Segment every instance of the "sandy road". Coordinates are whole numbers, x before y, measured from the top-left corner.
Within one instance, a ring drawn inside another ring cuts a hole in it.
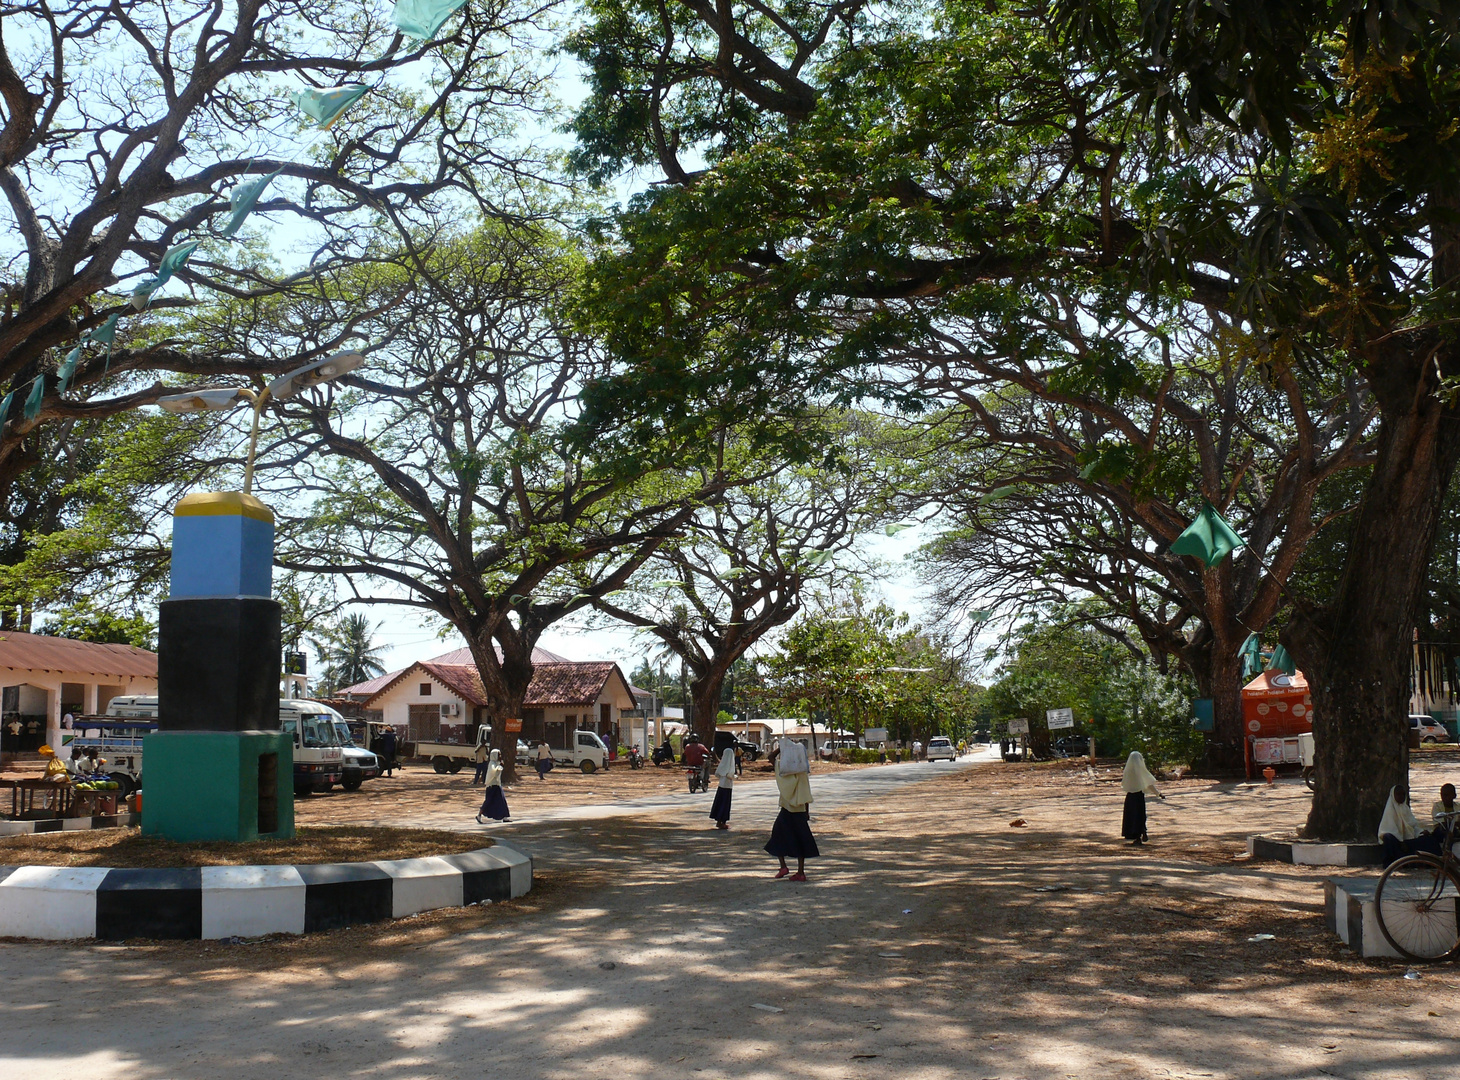
[[[610,818],[545,820],[500,828],[500,840],[534,851],[543,877],[535,896],[450,924],[416,919],[384,930],[340,932],[290,944],[84,946],[0,945],[6,1019],[0,1069],[8,1077],[498,1077],[548,1080],[901,1077],[931,1080],[988,1077],[1452,1078],[1460,1064],[1455,1038],[1460,970],[1427,970],[1416,983],[1393,963],[1355,960],[1321,930],[1321,875],[1296,868],[1250,866],[1235,857],[1247,831],[1297,824],[1307,797],[1296,784],[1254,789],[1185,782],[1152,811],[1153,846],[1136,852],[1113,841],[1121,806],[1116,789],[1079,773],[997,766],[954,770],[940,765],[861,771],[882,781],[815,780],[814,824],[824,852],[805,887],[772,880],[762,845],[774,796],[739,787],[732,832],[708,831],[706,796]],[[1439,774],[1415,779],[1421,791],[1440,783]],[[1258,931],[1277,934],[1277,942],[1248,942]]]

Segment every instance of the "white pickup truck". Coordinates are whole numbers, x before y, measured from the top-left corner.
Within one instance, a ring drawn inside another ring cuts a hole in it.
[[[469,764],[474,764],[477,747],[489,745],[491,737],[491,726],[483,725],[478,728],[476,744],[430,742],[420,741],[415,744],[415,757],[428,759],[437,774],[456,773]],[[553,748],[554,764],[575,766],[587,775],[608,765],[608,750],[597,734],[587,731],[576,731],[573,749]],[[536,759],[536,748],[518,739],[516,757],[519,764],[532,765]]]

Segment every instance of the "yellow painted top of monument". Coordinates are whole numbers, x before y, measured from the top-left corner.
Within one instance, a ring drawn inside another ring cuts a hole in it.
[[[194,516],[242,516],[273,524],[275,519],[271,509],[254,496],[237,492],[220,492],[214,493],[198,492],[187,495],[175,505],[173,517]]]

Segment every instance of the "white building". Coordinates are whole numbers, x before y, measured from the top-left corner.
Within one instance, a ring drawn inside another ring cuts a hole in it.
[[[366,710],[395,727],[403,741],[474,742],[478,725],[492,722],[491,708],[469,650],[461,649],[340,691],[340,696],[361,700]],[[627,733],[621,724],[637,706],[631,688],[617,665],[611,662],[573,662],[542,650],[534,650],[534,675],[523,703],[521,738],[530,744],[542,741],[566,750],[572,730],[593,730],[615,749]]]
[[[112,698],[125,694],[157,694],[157,654],[128,645],[94,643],[12,631],[0,632],[0,727],[4,734],[4,748],[6,752],[35,750],[42,742],[58,748],[61,744],[61,717],[68,712],[77,715],[103,713]]]

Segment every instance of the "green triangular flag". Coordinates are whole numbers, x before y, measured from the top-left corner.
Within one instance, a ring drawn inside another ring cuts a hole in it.
[[[85,335],[85,339],[105,344],[109,355],[114,342],[120,318],[120,314],[112,314],[102,324]]]
[[[358,84],[348,84],[343,86],[326,89],[310,89],[290,94],[290,100],[315,122],[319,128],[326,129],[333,125],[346,110],[369,91],[369,86]]]
[[[1206,503],[1194,521],[1170,546],[1170,553],[1190,555],[1200,558],[1209,567],[1214,567],[1233,551],[1246,545],[1233,529],[1210,504]]]
[[[152,277],[140,282],[133,288],[130,301],[133,308],[139,312],[145,310],[149,303],[151,295],[161,284],[160,278]]]
[[[904,531],[911,529],[915,527],[915,523],[911,523],[902,522],[885,526],[884,531],[885,535],[890,537],[895,536]]]
[[[241,182],[234,187],[230,196],[231,216],[228,223],[221,231],[222,236],[232,238],[255,207],[264,190],[282,171],[282,166],[272,172],[252,180]]]
[[[1296,665],[1283,645],[1279,644],[1275,648],[1270,659],[1266,671],[1280,671],[1289,675],[1296,674]]]
[[[0,403],[0,425],[3,425],[8,418],[11,406],[15,395],[13,390],[8,392]]]
[[[58,367],[57,374],[58,385],[57,392],[63,394],[67,389],[79,363],[82,353],[82,348],[79,344],[67,355]]]
[[[23,410],[23,415],[26,420],[33,421],[39,416],[44,398],[44,380],[43,376],[37,376],[33,382],[33,389],[26,399]]]
[[[824,564],[832,558],[832,552],[824,550],[815,550],[806,555],[805,560],[808,564],[819,566]]]
[[[1256,634],[1250,634],[1239,650],[1239,655],[1243,662],[1243,679],[1249,679],[1257,675],[1262,670],[1261,659],[1261,642]]]
[[[187,261],[194,252],[200,245],[200,241],[189,241],[175,245],[167,250],[159,264],[158,275],[159,286],[166,283]]]
[[[430,40],[445,21],[465,4],[466,0],[397,0],[393,12],[393,21],[403,34],[425,41]]]

